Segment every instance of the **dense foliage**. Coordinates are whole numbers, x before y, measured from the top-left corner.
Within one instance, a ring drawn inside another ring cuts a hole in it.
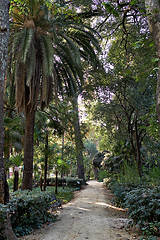
[[[153,188],[148,185],[144,186],[144,184],[140,182],[137,186],[137,184],[133,184],[121,183],[114,181],[109,184],[110,188],[111,188],[115,195],[115,197],[114,202],[119,206],[121,206],[128,209],[128,213],[130,218],[132,219],[134,224],[146,235],[159,236],[160,234],[160,197],[159,193],[160,191],[159,186]]]
[[[2,224],[5,220],[5,215],[7,211],[10,215],[10,217],[13,229],[17,236],[22,236],[30,233],[34,228],[40,228],[43,223],[54,221],[56,218],[56,212],[57,208],[54,209],[54,205],[58,200],[62,204],[66,203],[72,199],[73,195],[73,191],[77,190],[80,188],[71,187],[67,188],[67,187],[59,189],[58,195],[55,195],[55,188],[49,187],[46,192],[41,192],[39,187],[31,191],[17,191],[12,194],[10,202],[7,206],[1,205],[0,208],[0,216],[1,221],[0,224],[1,234],[3,231],[3,224]],[[0,239],[4,239],[1,235]]]
[[[116,197],[115,204],[127,208],[130,216],[136,224],[147,234],[158,236],[160,215],[159,203],[160,165],[159,154],[160,148],[158,122],[160,123],[160,107],[159,100],[160,72],[159,11],[160,5],[158,1],[142,0],[124,0],[92,1],[76,0],[68,1],[60,0],[56,1],[40,0],[10,0],[10,30],[8,60],[6,75],[2,82],[1,97],[5,97],[0,102],[1,149],[0,154],[1,158],[0,181],[1,203],[7,202],[9,197],[6,177],[8,180],[9,190],[14,192],[9,203],[12,223],[17,236],[25,234],[35,227],[39,227],[42,223],[50,218],[49,209],[52,196],[54,191],[66,198],[65,193],[59,191],[59,187],[80,187],[85,183],[85,179],[94,178],[109,184]],[[46,191],[47,185],[54,185],[55,189],[46,193],[37,191],[29,192],[18,191],[30,188],[40,185],[42,191]],[[4,227],[6,215],[0,216],[0,230]],[[1,206],[0,214],[7,211],[6,206]],[[3,145],[3,124],[5,133]],[[5,170],[2,156],[4,156],[5,164]]]

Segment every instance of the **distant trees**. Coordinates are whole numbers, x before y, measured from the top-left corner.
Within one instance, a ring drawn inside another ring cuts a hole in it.
[[[109,140],[108,143],[108,150],[112,150],[115,155],[121,155],[121,158],[130,161],[132,157],[132,163],[136,164],[140,177],[142,174],[142,165],[145,164],[142,155],[142,147],[144,150],[145,140],[146,136],[150,136],[150,142],[152,137],[148,131],[151,124],[151,119],[153,115],[153,109],[155,102],[156,72],[157,74],[156,64],[154,60],[155,56],[155,50],[153,42],[146,29],[146,31],[141,32],[141,25],[136,26],[131,24],[126,25],[132,33],[127,36],[127,41],[122,41],[123,37],[123,32],[121,28],[116,30],[118,31],[110,37],[110,47],[108,52],[104,61],[107,73],[101,80],[100,89],[97,93],[98,97],[97,102],[91,110],[95,120],[98,119],[103,133],[108,135]]]

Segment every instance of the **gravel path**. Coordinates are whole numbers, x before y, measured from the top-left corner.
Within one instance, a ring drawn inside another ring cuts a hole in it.
[[[125,231],[125,225],[128,220],[125,215],[124,211],[111,205],[110,201],[112,197],[110,191],[106,190],[102,183],[95,181],[89,181],[87,186],[82,190],[76,193],[74,199],[68,204],[64,205],[63,210],[60,211],[59,216],[57,221],[49,225],[45,225],[44,227],[39,230],[37,230],[29,236],[20,238],[20,240],[83,240],[87,239],[92,240],[122,240],[139,239],[134,235],[130,235],[129,232]]]

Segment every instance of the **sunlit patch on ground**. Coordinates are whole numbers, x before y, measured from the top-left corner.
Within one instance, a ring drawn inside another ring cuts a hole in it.
[[[126,212],[126,209],[116,207],[112,205],[102,202],[95,202],[96,205],[106,206],[107,208],[111,208],[119,211],[123,211]]]

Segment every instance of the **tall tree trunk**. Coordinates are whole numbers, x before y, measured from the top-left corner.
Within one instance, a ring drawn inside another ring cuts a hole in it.
[[[64,159],[64,132],[63,130],[62,141],[62,157],[61,158],[63,163]],[[64,168],[65,167],[62,167],[61,174],[61,178],[63,178],[65,173]]]
[[[10,155],[10,131],[8,130],[5,131],[4,146],[4,157],[5,161],[9,161]],[[5,167],[5,173],[6,171],[7,178],[10,178],[9,173],[9,168],[7,163]]]
[[[159,131],[160,129],[160,1],[158,0],[145,0],[146,12],[147,10],[148,16],[148,22],[149,28],[155,43],[156,47],[157,54],[157,58],[159,58],[158,65],[159,69],[158,71],[157,88],[157,93],[156,91],[157,98],[156,107],[158,119],[159,125]]]
[[[0,62],[0,203],[4,203],[10,199],[7,199],[6,196],[6,192],[5,188],[7,183],[6,184],[5,170],[3,154],[4,140],[3,118],[3,101],[4,89],[5,75],[7,62],[8,50],[8,45],[9,25],[9,18],[8,14],[9,6],[9,1],[7,0],[1,0],[0,3],[0,10],[1,8],[0,15]]]
[[[3,118],[3,104],[4,86],[6,67],[7,63],[8,49],[8,45],[9,25],[9,13],[8,15],[9,9],[9,1],[7,0],[1,0],[0,3],[0,55],[0,105],[0,203],[4,204],[5,203],[9,201],[9,192],[5,174],[5,169],[3,155],[4,139]],[[11,223],[10,220],[9,215],[6,211],[5,221],[0,223],[3,230],[2,231],[2,237],[7,240],[15,240],[17,239],[12,229]]]
[[[55,194],[59,193],[58,192],[58,170],[56,168],[56,172],[55,183]]]
[[[136,145],[137,159],[137,165],[138,171],[140,178],[142,175],[142,165],[141,156],[140,149],[141,145],[139,139],[138,131],[137,124],[137,118],[136,116],[135,125],[135,141]]]
[[[13,191],[17,191],[18,189],[19,175],[19,169],[20,168],[16,167],[14,169],[14,182]]]
[[[44,177],[44,191],[46,191],[47,181],[47,172],[48,158],[48,132],[46,129],[47,133],[46,131],[45,145],[45,162]]]
[[[22,186],[22,190],[32,190],[33,180],[33,148],[34,144],[33,143],[34,127],[35,111],[26,111],[25,117],[26,115],[25,133],[24,150],[24,164],[23,175]]]
[[[83,144],[81,134],[79,119],[78,106],[77,96],[74,96],[72,100],[72,104],[74,112],[74,117],[73,124],[75,137],[76,151],[77,168],[78,177],[84,180],[85,182],[84,172],[83,155]]]
[[[131,142],[132,150],[134,158],[135,164],[137,163],[137,157],[136,150],[134,144],[134,136],[133,132],[134,134],[133,129],[131,122],[131,118],[130,117],[128,124],[128,130],[130,142]]]

